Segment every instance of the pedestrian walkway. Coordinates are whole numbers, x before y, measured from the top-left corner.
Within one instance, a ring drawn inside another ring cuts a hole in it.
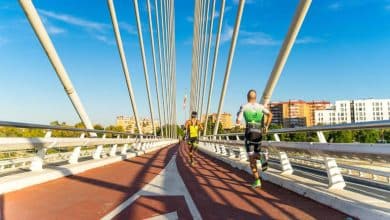
[[[162,217],[169,219],[310,219],[346,219],[344,214],[270,183],[264,181],[262,190],[250,188],[248,183],[252,180],[249,174],[235,169],[219,161],[201,153],[196,157],[197,165],[193,167],[189,166],[187,156],[188,146],[183,144],[168,147],[134,158],[88,171],[80,174],[37,185],[6,194],[0,197],[1,219],[112,219],[150,219]]]

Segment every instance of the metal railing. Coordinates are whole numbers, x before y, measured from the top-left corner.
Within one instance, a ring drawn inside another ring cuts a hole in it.
[[[356,143],[327,143],[323,131],[330,131],[355,130],[378,129],[383,129],[390,128],[390,121],[379,121],[375,122],[370,122],[349,124],[322,126],[279,129],[270,130],[269,133],[274,135],[274,141],[261,141],[262,148],[267,150],[270,156],[279,160],[281,169],[283,174],[292,174],[293,170],[290,161],[309,167],[317,169],[322,169],[328,173],[329,185],[330,188],[343,188],[346,186],[342,175],[356,176],[360,178],[368,179],[385,184],[390,184],[390,144]],[[244,149],[243,133],[232,133],[204,136],[200,140],[204,147],[212,150],[220,155],[243,161],[248,160],[247,155]],[[295,142],[281,141],[277,134],[299,133],[300,132],[316,132],[320,142]]]
[[[119,155],[125,155],[129,152],[134,152],[167,145],[174,142],[172,139],[166,139],[152,135],[144,134],[137,134],[125,132],[91,129],[35,124],[4,121],[0,121],[0,127],[7,127],[27,129],[40,129],[44,132],[44,137],[0,137],[0,153],[12,155],[0,161],[0,173],[3,173],[19,169],[39,170],[43,169],[43,164],[53,164],[61,162],[78,163],[80,158],[85,158],[97,160],[106,157],[113,157]],[[70,131],[74,135],[79,135],[79,137],[52,137],[52,131]],[[108,134],[117,137],[108,138]],[[102,134],[99,138],[96,134]],[[95,134],[89,136],[87,134]]]

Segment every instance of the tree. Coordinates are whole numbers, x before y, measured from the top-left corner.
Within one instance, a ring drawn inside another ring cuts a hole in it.
[[[331,142],[338,143],[352,143],[354,140],[354,136],[352,131],[348,130],[343,130],[345,131],[336,131],[328,132],[325,136],[328,142],[333,143]]]
[[[104,130],[104,127],[103,126],[99,124],[96,124],[93,126],[95,130]],[[102,137],[103,135],[103,133],[97,133],[98,138],[99,137]]]
[[[124,132],[124,130],[122,126],[111,125],[107,127],[106,126],[105,130],[109,131]],[[107,133],[106,136],[108,138],[112,138],[116,136],[115,134]]]
[[[355,140],[361,143],[375,143],[379,140],[381,135],[379,131],[377,130],[358,130],[360,131],[356,131],[354,136]]]
[[[384,130],[382,135],[384,140],[386,140],[389,144],[390,142],[390,130],[389,129],[385,129],[387,130]]]
[[[206,134],[208,135],[212,135],[214,130],[214,128],[216,123],[208,123],[208,125],[206,129]],[[224,130],[222,129],[222,125],[223,124],[219,123],[218,130],[218,134],[220,134],[224,133]]]
[[[181,126],[177,125],[177,135],[179,139],[180,139],[184,138],[185,134],[185,132],[183,128]]]

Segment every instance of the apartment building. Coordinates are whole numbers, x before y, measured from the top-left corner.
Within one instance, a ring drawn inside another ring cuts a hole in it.
[[[315,111],[315,124],[318,125],[336,124],[351,123],[366,122],[370,121],[389,120],[390,116],[390,99],[355,99],[357,100],[352,100],[336,101],[334,105],[329,108],[325,110],[319,110]]]
[[[230,129],[234,127],[232,120],[232,115],[229,113],[224,112],[226,113],[221,113],[220,123],[221,123],[223,129]],[[209,114],[207,118],[208,118],[208,123],[215,123],[217,120],[217,113],[212,113],[214,114]],[[205,114],[201,116],[201,121],[202,123],[205,122],[206,116]]]
[[[275,124],[280,125],[284,127],[300,127],[313,126],[315,123],[315,111],[324,109],[329,108],[331,102],[325,101],[312,101],[308,102],[301,100],[290,100],[285,102],[274,102],[269,105],[270,109],[273,114],[273,118],[272,123]]]
[[[116,125],[119,126],[123,127],[125,131],[130,132],[132,133],[136,131],[137,125],[136,127],[135,117],[119,116],[116,118]],[[150,119],[146,118],[142,119],[140,119],[140,125],[143,133],[148,134],[152,134],[153,132],[152,122]],[[154,123],[157,129],[159,126],[159,122],[155,120]]]

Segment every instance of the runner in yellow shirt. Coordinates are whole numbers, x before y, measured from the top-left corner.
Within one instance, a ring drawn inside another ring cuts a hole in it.
[[[198,146],[198,142],[199,132],[204,129],[200,122],[197,118],[197,112],[195,111],[193,111],[191,115],[191,119],[187,120],[185,125],[186,129],[189,147],[190,147],[189,152],[190,163],[192,167],[195,163],[194,158],[194,153],[195,155]]]

